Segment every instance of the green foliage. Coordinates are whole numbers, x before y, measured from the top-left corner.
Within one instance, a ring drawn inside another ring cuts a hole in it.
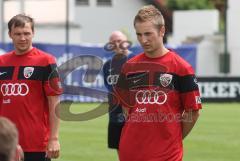
[[[167,3],[168,8],[172,10],[183,10],[200,9],[210,9],[214,8],[214,6],[212,2],[213,1],[205,0],[168,0]]]

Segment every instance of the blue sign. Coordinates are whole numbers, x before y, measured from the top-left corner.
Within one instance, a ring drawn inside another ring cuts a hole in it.
[[[87,89],[91,89],[97,91],[106,91],[103,78],[102,71],[102,66],[104,62],[105,62],[114,55],[110,52],[104,50],[104,46],[99,46],[93,45],[89,46],[73,45],[65,46],[67,45],[55,45],[51,44],[35,43],[34,46],[44,51],[54,55],[56,57],[58,66],[63,67],[62,65],[69,60],[75,60],[70,64],[73,68],[71,72],[66,76],[64,83],[70,86],[83,87]],[[183,58],[191,64],[194,69],[196,69],[196,45],[191,45],[173,46],[167,45],[168,48],[175,51]],[[99,102],[106,101],[97,97],[91,97],[90,95],[86,94],[77,95],[73,93],[71,94],[66,92],[62,97],[63,100],[67,100],[85,102]],[[10,44],[0,44],[0,54],[13,50],[13,45],[9,43]],[[140,46],[134,46],[129,49],[133,54],[137,54],[143,51]],[[89,65],[92,65],[94,70],[88,71],[87,76],[88,77],[86,80],[86,72]],[[98,73],[96,77],[94,76]],[[101,63],[98,61],[101,60]],[[81,64],[81,66],[78,65]]]

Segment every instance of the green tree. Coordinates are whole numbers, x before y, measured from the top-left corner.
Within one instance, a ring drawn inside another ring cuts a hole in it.
[[[169,9],[174,10],[182,10],[199,9],[210,9],[214,8],[214,6],[212,2],[213,1],[205,0],[167,0],[167,5]]]

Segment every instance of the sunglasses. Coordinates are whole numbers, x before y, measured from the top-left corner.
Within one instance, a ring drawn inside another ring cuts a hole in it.
[[[105,45],[104,46],[104,50],[109,51],[113,51],[117,48],[119,48],[125,50],[130,48],[132,44],[132,42],[128,41],[122,41],[121,43],[117,43],[109,42]]]

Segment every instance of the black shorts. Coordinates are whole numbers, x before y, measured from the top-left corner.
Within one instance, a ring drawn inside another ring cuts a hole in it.
[[[108,95],[109,102],[109,116],[108,133],[108,146],[109,148],[118,149],[119,147],[120,138],[122,129],[124,125],[125,119],[123,114],[122,107],[119,105],[114,105],[113,102],[114,102],[112,96],[113,95]]]
[[[120,124],[114,123],[109,123],[108,128],[108,146],[109,148],[118,149],[119,147],[120,138],[122,129],[124,125],[124,123]]]
[[[24,161],[50,161],[52,160],[45,157],[46,153],[44,152],[24,152]]]

